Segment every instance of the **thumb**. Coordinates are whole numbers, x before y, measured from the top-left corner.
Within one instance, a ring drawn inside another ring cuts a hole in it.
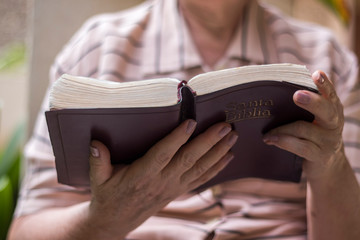
[[[91,185],[95,185],[98,186],[102,184],[111,178],[113,169],[110,158],[110,153],[106,146],[100,142],[95,140],[91,142],[90,149],[90,157],[89,161],[90,167],[90,179]]]

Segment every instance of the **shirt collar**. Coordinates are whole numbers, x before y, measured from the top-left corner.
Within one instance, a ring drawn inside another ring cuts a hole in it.
[[[143,67],[144,75],[159,75],[182,70],[194,67],[204,66],[200,55],[197,50],[185,21],[178,9],[178,4],[177,0],[159,0],[154,2],[144,39],[144,50]],[[220,64],[231,59],[238,59],[250,64],[262,64],[274,62],[278,60],[273,41],[265,20],[267,14],[265,9],[255,1],[249,1],[249,6],[246,7],[243,17],[229,46],[222,59],[217,63]]]
[[[261,5],[256,1],[249,1],[249,3],[246,7],[241,21],[230,45],[224,57],[228,59],[238,59],[246,63],[253,64],[265,64],[278,62],[278,55],[276,51],[275,44],[272,38],[273,35],[270,28],[268,27],[267,20],[269,17],[269,13],[263,5]]]

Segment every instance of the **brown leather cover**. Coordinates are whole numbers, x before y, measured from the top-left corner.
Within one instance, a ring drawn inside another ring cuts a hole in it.
[[[182,100],[178,105],[167,107],[116,109],[71,109],[55,110],[46,112],[46,117],[55,157],[59,183],[77,186],[89,186],[89,146],[91,139],[96,139],[101,141],[109,148],[113,163],[130,163],[141,156],[155,143],[166,135],[182,121],[188,118],[195,118],[198,123],[194,137],[216,122],[228,121],[239,134],[239,138],[232,150],[236,156],[226,168],[210,181],[199,188],[199,190],[225,181],[239,178],[252,177],[296,182],[300,180],[302,169],[302,160],[296,155],[263,143],[262,138],[264,133],[275,127],[298,120],[313,121],[313,115],[295,105],[292,99],[293,93],[301,87],[296,85],[270,81],[249,83],[201,96],[197,96],[187,87],[182,87],[180,91]]]

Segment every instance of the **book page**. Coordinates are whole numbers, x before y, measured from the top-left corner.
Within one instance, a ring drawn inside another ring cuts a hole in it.
[[[67,75],[65,74],[55,82],[50,93],[50,108],[56,109],[73,108],[122,108],[149,107],[170,106],[178,103],[178,86],[179,82],[177,79],[169,78],[156,79],[128,82],[114,82],[90,78]]]
[[[305,66],[285,63],[283,64],[253,65],[227,69],[204,73],[194,77],[187,84],[199,95],[203,95],[238,85],[251,82],[262,81],[268,81],[287,82],[304,86],[316,90],[317,88],[312,80],[311,75],[307,68]]]

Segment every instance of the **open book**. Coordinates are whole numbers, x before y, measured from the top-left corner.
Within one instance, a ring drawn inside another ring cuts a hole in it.
[[[227,167],[215,177],[200,188],[204,188],[224,181],[247,177],[253,177],[295,182],[300,181],[302,161],[298,156],[275,147],[266,145],[262,140],[263,134],[271,129],[298,120],[313,121],[313,115],[295,105],[292,99],[294,92],[300,89],[304,89],[316,92],[317,90],[306,67],[292,64],[272,64],[270,65],[255,65],[210,72],[198,75],[186,82],[171,78],[155,79],[132,82],[120,83],[68,75],[64,75],[55,82],[50,93],[50,111],[46,112],[47,123],[55,157],[59,183],[77,186],[89,186],[89,144],[92,139],[100,140],[109,148],[113,164],[122,163],[128,164],[140,157],[153,145],[186,119],[194,119],[198,122],[194,137],[216,122],[228,121],[239,134],[238,140],[232,149],[235,157]]]

